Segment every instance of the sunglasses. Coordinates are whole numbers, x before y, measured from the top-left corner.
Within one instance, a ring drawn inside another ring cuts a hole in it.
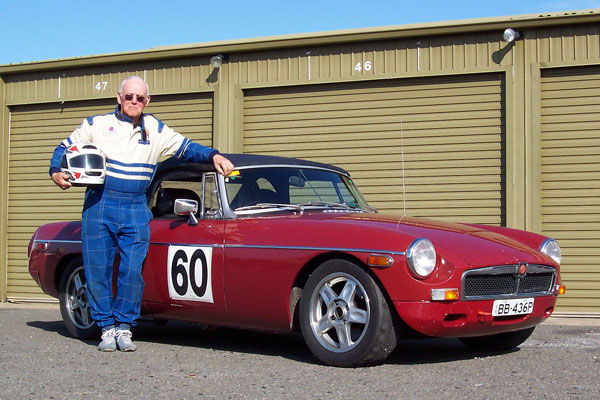
[[[126,101],[132,101],[134,98],[135,97],[137,98],[137,102],[144,103],[147,98],[145,96],[139,95],[130,94],[126,94],[124,97]]]

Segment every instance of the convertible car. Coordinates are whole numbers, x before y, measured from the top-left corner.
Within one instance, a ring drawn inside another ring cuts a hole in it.
[[[379,214],[369,206],[345,170],[331,165],[280,157],[228,154],[236,168],[227,178],[216,173],[211,165],[184,163],[172,158],[159,165],[148,192],[148,204],[153,213],[150,247],[142,270],[145,283],[141,315],[158,320],[189,320],[207,325],[277,332],[300,331],[309,349],[323,363],[334,366],[353,367],[380,363],[393,351],[398,341],[406,337],[455,337],[471,348],[497,352],[518,346],[530,336],[536,326],[552,315],[558,295],[564,291],[559,275],[560,247],[554,240],[533,233],[501,227],[440,222],[409,217]],[[90,317],[81,253],[80,221],[47,224],[37,229],[29,244],[29,272],[45,293],[58,298],[62,315],[69,332],[76,338],[98,337],[97,328]]]

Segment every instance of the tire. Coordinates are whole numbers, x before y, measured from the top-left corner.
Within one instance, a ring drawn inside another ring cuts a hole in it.
[[[504,351],[512,349],[518,346],[527,340],[534,331],[535,327],[525,329],[511,332],[507,332],[499,334],[475,337],[470,337],[460,338],[460,341],[468,347],[476,350],[491,351]]]
[[[91,317],[82,259],[79,257],[69,262],[64,271],[61,277],[59,288],[59,298],[61,314],[66,327],[70,334],[77,339],[90,339],[99,337],[99,329]]]
[[[328,365],[340,367],[356,367],[381,363],[395,349],[397,342],[397,335],[392,316],[386,300],[376,282],[364,269],[349,261],[338,259],[334,259],[325,262],[314,271],[305,285],[300,303],[300,326],[305,342],[316,358]]]

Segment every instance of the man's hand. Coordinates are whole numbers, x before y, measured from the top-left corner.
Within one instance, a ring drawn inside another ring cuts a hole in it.
[[[55,184],[61,188],[61,189],[65,190],[71,187],[73,185],[68,181],[69,177],[66,173],[62,172],[56,172],[52,174],[51,178]]]
[[[219,173],[224,176],[227,176],[233,171],[234,167],[233,163],[228,159],[219,154],[218,154],[213,157],[213,164],[218,173]]]

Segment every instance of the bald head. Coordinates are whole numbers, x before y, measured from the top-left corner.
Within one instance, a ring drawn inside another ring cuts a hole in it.
[[[134,123],[138,122],[142,114],[144,109],[150,101],[149,90],[147,83],[141,78],[137,76],[133,76],[125,79],[121,84],[120,90],[117,94],[117,100],[120,107],[121,113],[132,119]]]

